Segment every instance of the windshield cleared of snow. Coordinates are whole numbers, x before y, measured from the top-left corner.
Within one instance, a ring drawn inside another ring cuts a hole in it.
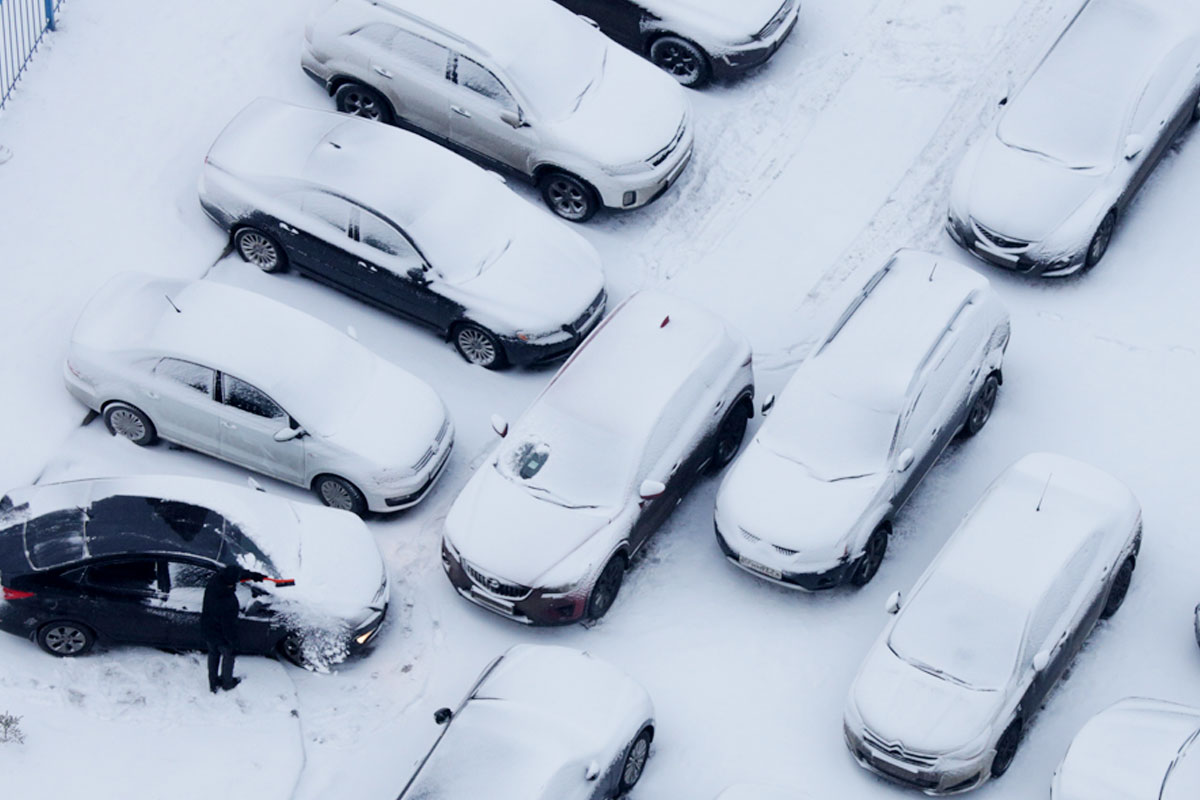
[[[758,442],[780,456],[804,466],[819,479],[829,481],[865,476],[879,472],[885,468],[898,420],[895,413],[877,411],[854,403],[822,388],[798,385],[777,406],[769,421],[758,434]]]
[[[913,666],[969,688],[984,691],[1002,690],[1014,672],[1025,630],[1026,615],[1002,598],[973,586],[968,578],[935,573],[915,595],[904,609],[889,637],[888,644],[893,653]]]

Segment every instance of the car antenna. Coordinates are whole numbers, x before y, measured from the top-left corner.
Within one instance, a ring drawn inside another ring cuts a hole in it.
[[[176,312],[177,313],[182,313],[181,309],[177,306],[169,296],[170,295],[163,295],[167,301]]]
[[[1039,501],[1034,511],[1040,512],[1043,503],[1054,473],[1051,472],[1048,477]]]
[[[934,276],[939,262],[935,261],[931,269],[928,279],[929,282],[933,282]]]
[[[251,489],[260,492],[267,492],[252,476],[248,476],[247,479],[248,484]]]

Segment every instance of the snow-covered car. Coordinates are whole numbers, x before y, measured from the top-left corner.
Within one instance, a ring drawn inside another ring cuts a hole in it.
[[[107,282],[88,304],[74,328],[63,375],[69,392],[100,416],[111,433],[143,446],[160,438],[314,491],[324,504],[356,513],[397,511],[423,500],[443,470],[453,445],[453,427],[443,401],[430,386],[325,323],[264,296],[212,281],[184,281],[123,272]]]
[[[346,293],[426,325],[450,340],[466,360],[489,368],[551,360],[568,354],[600,320],[606,299],[599,255],[585,239],[545,212],[525,202],[488,172],[415,134],[328,111],[312,110],[261,97],[237,115],[214,143],[206,159],[200,183],[200,200],[208,215],[231,234],[231,242],[242,258],[269,273],[291,266]]]
[[[612,605],[632,558],[704,473],[716,473],[735,457],[754,408],[750,345],[715,314],[670,295],[648,291],[635,294],[618,307],[575,352],[511,429],[499,418],[493,421],[503,440],[472,477],[453,504],[445,520],[442,556],[446,574],[461,596],[484,608],[521,623],[552,625],[602,617]]]
[[[602,206],[617,209],[636,209],[656,199],[676,181],[692,157],[693,132],[688,101],[678,83],[628,51],[616,46],[589,24],[549,0],[335,0],[318,11],[307,25],[301,67],[333,96],[338,110],[408,127],[475,158],[534,182],[552,211],[571,221],[586,221]]]
[[[915,586],[903,607],[898,592],[888,599],[888,611],[895,615],[866,657],[851,688],[844,714],[844,735],[850,751],[863,768],[933,795],[967,791],[1007,771],[1029,724],[1098,621],[1114,615],[1127,595],[1141,541],[1141,513],[1136,497],[1121,482],[1096,468],[1059,455],[1031,454],[1008,468],[986,491]]]
[[[737,784],[726,789],[717,796],[716,800],[807,800],[808,795],[789,790],[770,786],[755,784]]]
[[[556,646],[517,645],[488,665],[457,709],[439,709],[434,720],[445,728],[396,800],[464,800],[471,797],[492,800],[608,800],[622,796],[636,785],[643,774],[655,730],[653,705],[646,691],[626,674],[584,652]]]
[[[1128,698],[1118,702],[1088,721],[1075,737],[1053,780],[1050,800],[1194,800],[1200,796],[1200,709],[1158,700]]]
[[[31,639],[55,657],[86,655],[97,642],[187,650],[205,648],[199,619],[205,586],[217,570],[236,565],[295,585],[276,588],[272,582],[240,587],[239,647],[244,654],[279,655],[301,665],[326,666],[368,646],[382,626],[389,602],[389,585],[380,552],[363,522],[350,513],[284,499],[214,481],[176,476],[140,476],[64,482],[13,490],[0,499],[0,630]]]
[[[1002,379],[1001,369],[1010,329],[1008,315],[986,279],[965,266],[944,258],[902,249],[868,281],[815,352],[795,372],[764,423],[727,474],[718,493],[714,519],[717,542],[730,562],[761,579],[806,590],[827,589],[845,584],[864,585],[877,573],[888,546],[893,518],[954,437],[978,434],[990,417]]]
[[[950,237],[979,258],[1004,268],[1047,277],[1064,276],[1094,266],[1106,253],[1118,221],[1177,136],[1200,114],[1200,32],[1140,0],[1092,0],[1086,3],[1020,91],[1010,101],[993,127],[967,153],[953,182],[947,227]]]
[[[699,87],[712,78],[722,79],[735,76],[764,63],[776,52],[795,26],[800,6],[799,0],[681,0],[556,0],[559,4],[596,24],[600,30],[617,42],[646,57],[685,86]]]

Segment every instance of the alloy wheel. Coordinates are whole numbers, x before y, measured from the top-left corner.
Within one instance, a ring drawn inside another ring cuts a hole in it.
[[[86,649],[88,641],[87,634],[75,626],[60,624],[52,627],[43,635],[46,646],[56,654],[66,656],[76,655]]]
[[[588,213],[590,206],[590,199],[583,188],[576,182],[566,178],[556,178],[551,180],[546,189],[546,195],[556,213],[565,218],[574,221],[582,220]]]
[[[354,507],[354,499],[348,488],[340,482],[335,480],[325,480],[321,482],[319,491],[322,499],[325,504],[332,508],[349,511]]]
[[[633,786],[639,781],[642,774],[648,757],[649,743],[645,736],[639,736],[631,748],[624,765],[622,772],[622,783],[627,786]]]
[[[1091,267],[1098,263],[1104,256],[1109,248],[1116,224],[1116,216],[1110,212],[1101,223],[1089,246],[1087,257],[1087,265]]]
[[[977,432],[983,428],[989,420],[993,410],[998,391],[998,383],[990,377],[986,382],[972,409],[968,424],[973,432]]]
[[[469,362],[478,366],[489,367],[497,360],[497,353],[495,345],[489,336],[479,329],[472,327],[464,327],[457,333],[456,340],[460,351]]]
[[[279,253],[274,242],[262,234],[252,231],[244,231],[238,238],[239,251],[246,260],[265,271],[272,271],[278,267],[279,261]]]
[[[131,441],[137,442],[143,440],[146,436],[147,432],[145,424],[141,417],[130,409],[120,408],[113,411],[108,418],[114,432],[118,435]]]
[[[376,121],[382,120],[383,112],[377,100],[374,96],[358,91],[349,91],[344,94],[342,99],[343,111],[352,115]]]
[[[677,39],[668,39],[655,44],[652,53],[652,58],[655,64],[670,74],[683,85],[690,86],[699,82],[704,72],[704,66],[701,55],[692,47]]]

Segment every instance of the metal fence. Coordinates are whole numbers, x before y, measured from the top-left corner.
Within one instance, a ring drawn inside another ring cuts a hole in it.
[[[0,109],[4,108],[47,31],[54,31],[56,14],[62,0],[0,0]]]

